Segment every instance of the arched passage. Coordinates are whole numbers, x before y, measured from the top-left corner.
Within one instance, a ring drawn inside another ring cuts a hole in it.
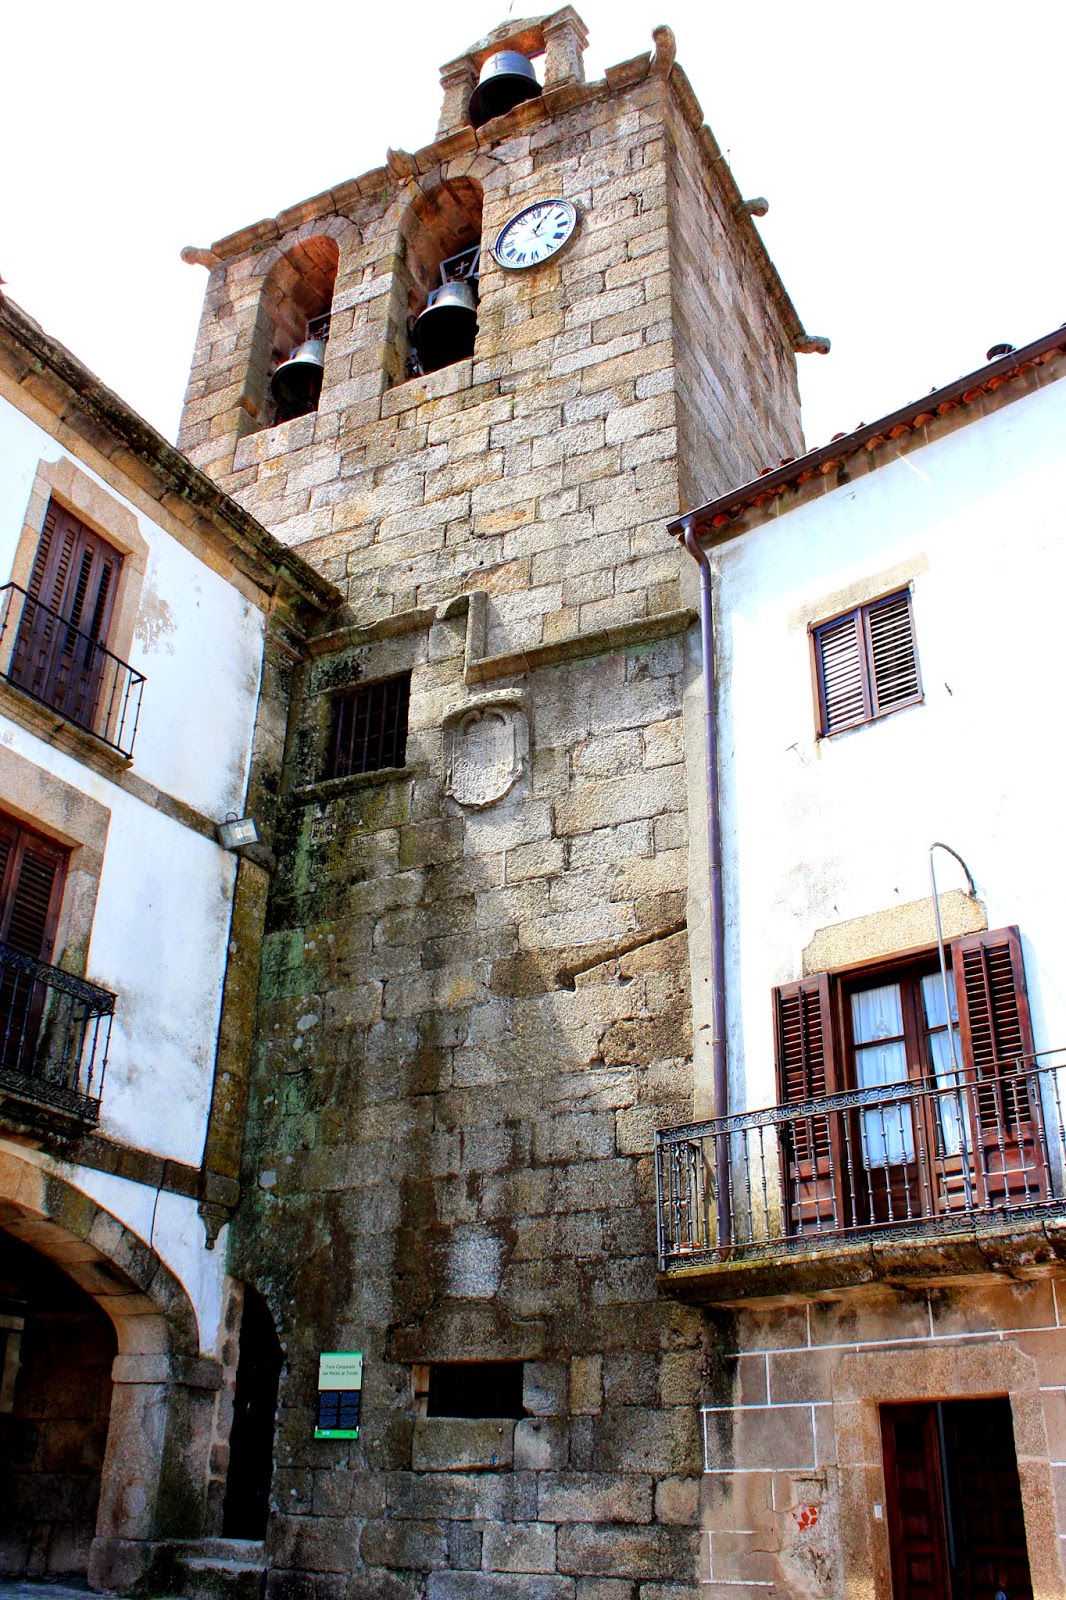
[[[0,1153],[0,1231],[11,1244],[11,1265],[41,1262],[34,1270],[41,1283],[67,1282],[67,1303],[80,1307],[96,1331],[83,1342],[101,1355],[113,1348],[111,1397],[93,1538],[88,1558],[88,1577],[95,1586],[129,1591],[148,1576],[164,1540],[198,1538],[204,1531],[212,1422],[221,1375],[219,1362],[201,1357],[195,1312],[183,1287],[154,1250],[84,1192],[9,1149]],[[49,1371],[47,1350],[34,1382],[53,1406],[67,1377],[57,1360]],[[100,1343],[100,1313],[111,1327],[106,1341]]]
[[[0,1325],[5,1381],[0,1410],[0,1570],[10,1575],[50,1576],[86,1573],[95,1530],[112,1397],[112,1367],[118,1349],[113,1325],[88,1294],[37,1251],[0,1230]]]

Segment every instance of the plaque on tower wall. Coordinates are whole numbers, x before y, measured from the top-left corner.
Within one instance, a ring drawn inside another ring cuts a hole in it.
[[[445,718],[444,731],[447,794],[464,808],[479,809],[492,805],[504,797],[522,775],[528,763],[529,737],[528,721],[520,702],[513,698],[492,697],[462,708]]]

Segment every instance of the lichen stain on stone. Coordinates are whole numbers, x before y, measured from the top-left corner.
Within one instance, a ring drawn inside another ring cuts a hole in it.
[[[167,601],[159,592],[156,586],[156,574],[154,569],[146,583],[141,599],[134,631],[146,654],[157,652],[163,641],[167,640],[165,647],[168,654],[173,654],[174,646],[166,637],[177,631],[173,613]]]

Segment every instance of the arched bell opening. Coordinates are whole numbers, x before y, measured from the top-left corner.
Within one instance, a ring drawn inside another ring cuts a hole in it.
[[[114,1325],[90,1296],[41,1253],[0,1230],[0,1572],[31,1577],[83,1577],[87,1572],[97,1519],[112,1400],[112,1368],[118,1349]]]
[[[429,192],[419,192],[402,221],[396,284],[396,334],[393,344],[390,381],[396,383],[418,374],[436,371],[473,355],[476,335],[483,199],[480,185],[468,177],[443,180]]]
[[[264,282],[258,306],[245,396],[256,428],[265,428],[317,410],[321,393],[333,298],[340,255],[335,239],[317,235],[292,246],[274,264]]]
[[[268,1519],[279,1383],[284,1360],[273,1318],[263,1296],[248,1284],[244,1288],[223,1514],[222,1533],[227,1538],[261,1540],[265,1534]]]

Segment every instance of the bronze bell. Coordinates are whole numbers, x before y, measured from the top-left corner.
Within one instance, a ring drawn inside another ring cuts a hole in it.
[[[475,128],[511,110],[521,102],[540,95],[542,91],[530,59],[517,51],[502,51],[489,56],[482,66],[478,84],[472,93],[469,105],[469,121]]]
[[[415,322],[412,332],[412,341],[423,373],[433,372],[472,355],[477,329],[477,303],[474,289],[470,281],[448,282],[430,293],[427,305]]]
[[[316,409],[322,385],[326,344],[323,339],[308,339],[295,349],[289,359],[277,368],[271,380],[271,395],[283,417],[287,419],[303,415]]]

